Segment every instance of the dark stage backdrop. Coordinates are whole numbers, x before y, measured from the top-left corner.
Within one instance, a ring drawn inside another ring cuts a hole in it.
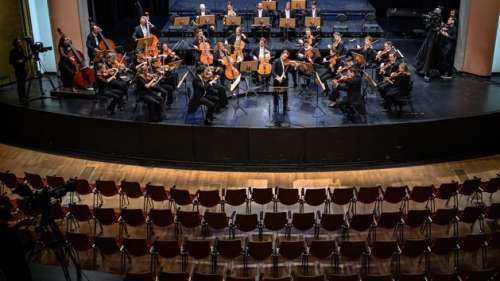
[[[445,6],[446,15],[448,10],[453,9],[458,9],[460,5],[460,0],[421,0],[417,1],[413,0],[369,0],[370,3],[376,8],[378,17],[385,17],[387,8],[399,8],[412,9],[426,11],[430,10],[439,5]]]

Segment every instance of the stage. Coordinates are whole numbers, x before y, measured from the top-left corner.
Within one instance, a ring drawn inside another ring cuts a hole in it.
[[[381,99],[378,95],[368,92],[366,98],[366,116],[359,116],[351,120],[344,117],[340,110],[328,108],[329,100],[317,92],[315,85],[300,94],[301,88],[289,89],[289,111],[284,114],[272,115],[272,96],[264,91],[246,94],[246,89],[242,85],[239,97],[232,97],[226,110],[217,115],[213,126],[204,126],[201,109],[196,114],[186,115],[186,89],[183,85],[175,94],[175,101],[172,107],[166,111],[166,119],[159,123],[145,123],[147,110],[144,105],[135,103],[135,94],[131,92],[125,109],[112,116],[105,114],[105,102],[89,98],[36,99],[27,106],[18,105],[14,86],[4,87],[0,94],[0,104],[3,127],[2,141],[13,143],[55,152],[122,162],[130,162],[148,165],[169,165],[194,168],[252,170],[258,170],[342,168],[381,165],[394,165],[454,159],[492,152],[499,152],[500,133],[497,129],[500,121],[500,84],[488,80],[466,75],[459,75],[452,80],[435,80],[430,83],[424,82],[422,77],[413,74],[414,85],[412,94],[413,108],[406,106],[401,114],[388,114],[380,104]],[[419,42],[414,40],[392,39],[412,65]],[[188,70],[185,64],[179,71],[180,76]],[[235,110],[238,100],[242,109]],[[355,45],[355,40],[345,39]],[[32,87],[36,93],[37,87],[34,83]]]

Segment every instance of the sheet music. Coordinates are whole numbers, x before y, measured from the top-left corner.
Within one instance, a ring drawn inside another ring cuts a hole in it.
[[[230,90],[232,93],[236,88],[236,86],[237,88],[241,80],[241,74],[240,74],[231,85]]]

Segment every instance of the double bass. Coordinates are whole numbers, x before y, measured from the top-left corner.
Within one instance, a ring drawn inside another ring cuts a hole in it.
[[[70,49],[69,57],[74,69],[73,80],[75,85],[80,88],[84,89],[91,88],[96,80],[95,74],[93,70],[88,67],[84,64],[84,56],[82,52],[76,49],[70,41],[69,45]],[[61,37],[66,37],[64,33],[62,32],[60,28],[56,28],[58,32]]]

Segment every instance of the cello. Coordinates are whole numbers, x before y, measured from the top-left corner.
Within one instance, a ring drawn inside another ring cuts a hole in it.
[[[210,43],[207,42],[205,37],[203,35],[202,40],[203,41],[199,44],[198,48],[200,52],[200,62],[205,65],[211,65],[213,64],[213,60],[214,58],[212,53],[211,52],[211,47]]]
[[[225,77],[229,80],[234,81],[240,74],[239,70],[235,68],[233,58],[230,56],[225,56],[223,59],[223,64],[225,67],[225,73],[224,71]]]
[[[94,71],[88,67],[84,63],[84,56],[82,52],[76,49],[73,45],[71,40],[69,44],[70,49],[69,58],[73,66],[74,72],[73,76],[73,80],[76,86],[83,89],[91,88],[96,79]],[[62,32],[60,28],[57,28],[57,31],[61,37],[66,37],[64,33]]]
[[[272,66],[270,63],[270,55],[271,54],[267,53],[263,56],[265,57],[259,59],[259,63],[257,71],[258,74],[262,76],[267,76],[271,74],[272,70]]]

